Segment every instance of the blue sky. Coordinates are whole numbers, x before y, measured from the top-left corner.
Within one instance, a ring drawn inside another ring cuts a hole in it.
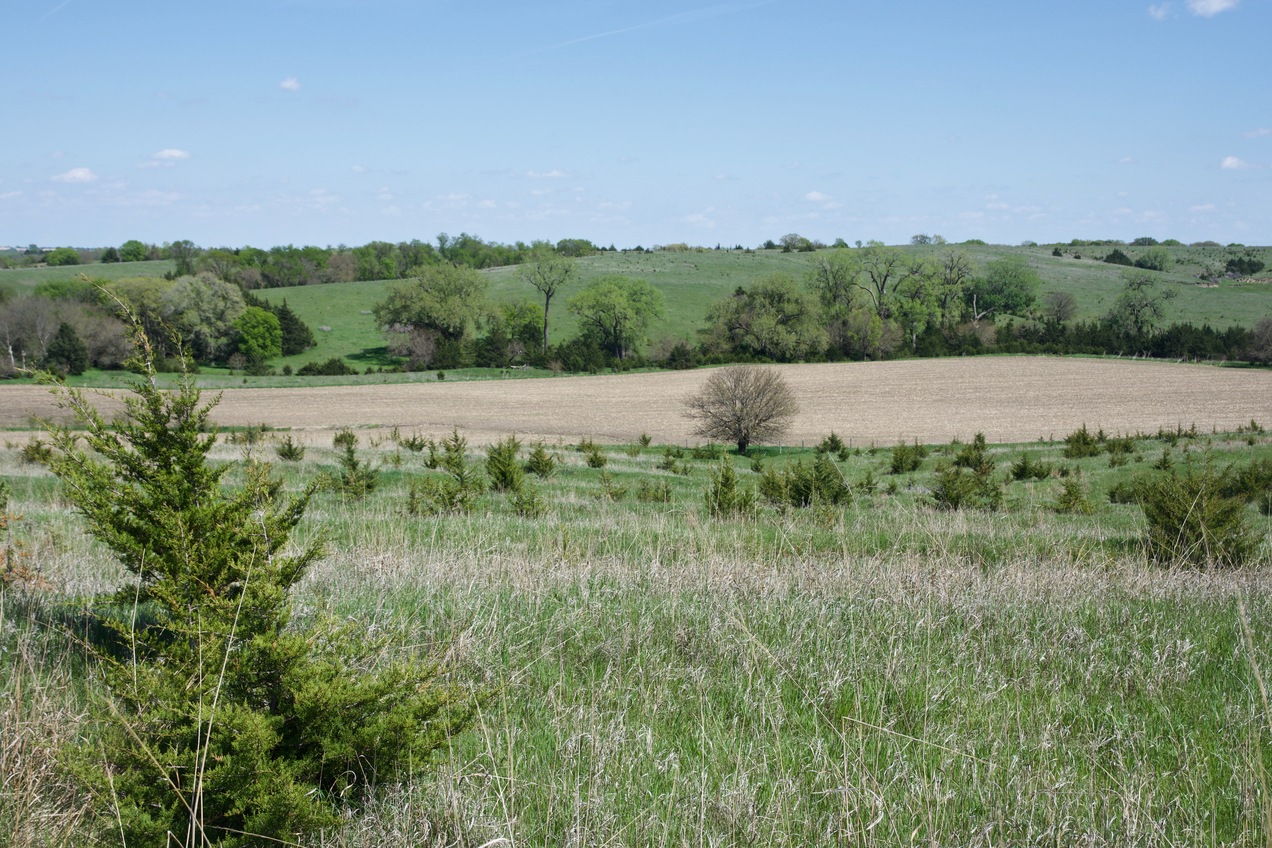
[[[762,0],[711,3],[620,0],[509,2],[502,0],[229,0],[217,4],[143,1],[15,0],[6,5],[0,80],[6,103],[0,130],[0,243],[90,246],[189,239],[201,245],[362,244],[465,232],[501,242],[578,237],[622,247],[680,242],[750,246],[792,232],[824,240],[905,242],[917,232],[1002,243],[1136,236],[1272,244],[1272,0],[985,2]]]

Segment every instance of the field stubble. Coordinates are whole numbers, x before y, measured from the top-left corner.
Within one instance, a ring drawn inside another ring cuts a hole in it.
[[[1163,427],[1196,425],[1201,431],[1231,430],[1252,420],[1272,421],[1272,372],[1155,362],[1041,357],[978,357],[862,363],[773,366],[788,380],[802,409],[784,443],[812,445],[833,430],[854,446],[893,445],[899,440],[938,443],[983,432],[991,442],[1019,442],[1058,437],[1083,425],[1113,433],[1154,432]],[[439,437],[458,427],[474,444],[487,444],[513,431],[526,438],[568,438],[587,436],[610,442],[631,442],[644,432],[663,444],[697,443],[690,423],[682,417],[682,399],[700,389],[710,371],[687,371],[549,379],[282,389],[226,389],[213,417],[222,426],[266,425],[292,429],[309,442],[327,442],[331,431],[344,427],[401,429]],[[0,386],[0,428],[23,428],[35,418],[59,415],[46,389],[33,386]]]

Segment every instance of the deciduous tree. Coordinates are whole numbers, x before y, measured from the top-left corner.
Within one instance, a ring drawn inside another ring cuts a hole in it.
[[[561,290],[573,280],[576,274],[576,266],[574,260],[557,252],[545,244],[536,244],[522,265],[520,273],[521,279],[534,287],[543,297],[542,349],[546,353],[549,346],[549,336],[548,321],[551,301]]]
[[[1147,336],[1163,319],[1165,312],[1165,303],[1178,293],[1172,289],[1162,289],[1154,273],[1140,270],[1123,272],[1124,286],[1106,319],[1116,332],[1130,340],[1140,340]]]
[[[981,277],[971,282],[967,287],[965,297],[972,320],[977,323],[983,318],[1004,314],[1022,315],[1034,302],[1041,283],[1040,278],[1024,258],[1017,256],[1007,256],[987,264]]]
[[[739,453],[745,453],[751,443],[771,441],[785,433],[800,409],[793,393],[777,370],[750,365],[739,365],[716,370],[709,376],[698,393],[684,399],[684,415],[695,423],[694,434],[710,439],[736,443]]]
[[[578,317],[581,323],[598,334],[603,345],[618,359],[623,359],[635,348],[653,321],[664,314],[664,299],[661,293],[645,280],[617,275],[609,275],[600,278],[583,289],[569,301],[568,309]]]
[[[773,274],[758,281],[747,289],[739,288],[735,294],[714,304],[708,314],[706,333],[707,344],[728,352],[778,361],[800,361],[820,356],[826,348],[827,334],[814,298],[792,278],[784,274]]]

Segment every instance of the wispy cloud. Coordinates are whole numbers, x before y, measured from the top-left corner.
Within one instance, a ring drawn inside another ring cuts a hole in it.
[[[809,191],[804,197],[805,200],[812,202],[824,202],[832,200],[832,196],[823,193],[819,191]]]
[[[542,52],[559,49],[586,42],[652,28],[685,24],[716,17],[733,14],[769,5],[780,0],[760,0],[760,2],[744,3],[724,3],[678,13],[650,21],[612,30],[595,33],[573,39],[545,48]]]
[[[1236,8],[1240,0],[1187,0],[1187,8],[1195,15],[1206,17],[1212,17],[1216,15]]]
[[[293,76],[289,76],[279,83],[279,87],[284,90],[293,92],[301,89],[301,84],[297,77]]]
[[[559,169],[554,169],[549,171],[544,172],[528,171],[526,177],[533,179],[563,179],[569,176],[567,173]]]
[[[1243,133],[1244,137],[1249,138],[1256,138],[1272,136],[1272,128],[1265,128],[1259,128]]]
[[[53,181],[62,183],[75,184],[90,183],[95,181],[99,178],[89,168],[83,167],[78,167],[52,177]]]
[[[137,165],[138,168],[146,169],[150,168],[173,167],[176,162],[189,159],[191,154],[183,149],[167,148],[152,154],[148,160]]]
[[[1170,8],[1170,3],[1152,4],[1148,9],[1149,15],[1154,19],[1158,21],[1163,21],[1169,16]]]
[[[63,0],[59,3],[57,5],[46,12],[37,20],[37,23],[41,23],[48,18],[55,14],[69,4],[72,0]]]
[[[1222,169],[1233,170],[1243,170],[1253,167],[1250,163],[1235,156],[1227,156],[1222,159],[1220,166]]]
[[[783,0],[757,0],[747,3],[722,3],[682,12],[620,28],[592,33],[524,52],[508,57],[507,62],[514,62],[590,42],[644,30],[688,24],[712,18],[735,14],[774,4]]]

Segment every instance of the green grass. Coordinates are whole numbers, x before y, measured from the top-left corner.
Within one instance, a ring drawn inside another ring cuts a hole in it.
[[[427,517],[406,513],[407,490],[426,474],[426,453],[408,451],[384,433],[362,438],[358,453],[381,469],[380,486],[364,501],[325,491],[315,497],[297,539],[327,538],[329,554],[298,591],[300,621],[326,609],[409,644],[436,646],[489,693],[474,729],[457,739],[447,765],[405,786],[392,786],[323,841],[327,845],[430,844],[677,844],[832,845],[926,844],[1261,845],[1267,840],[1272,733],[1255,674],[1272,670],[1272,585],[1268,578],[1272,520],[1249,509],[1262,540],[1257,567],[1231,573],[1150,567],[1139,548],[1144,520],[1137,507],[1107,502],[1110,485],[1148,472],[1169,445],[1174,460],[1226,464],[1272,457],[1272,436],[1258,431],[1234,434],[1138,434],[1126,466],[1110,467],[1107,454],[1068,461],[1061,442],[989,446],[1005,496],[1002,512],[941,512],[928,505],[934,469],[959,453],[960,445],[934,445],[918,472],[889,476],[890,449],[855,450],[836,464],[857,492],[847,508],[762,509],[750,519],[708,519],[702,497],[713,459],[686,451],[687,475],[660,470],[663,448],[605,448],[607,475],[627,494],[612,501],[573,444],[549,444],[565,464],[539,487],[549,507],[542,518],[519,518],[505,496],[485,493],[473,513]],[[36,605],[74,605],[119,583],[119,570],[82,534],[47,473],[0,449],[0,473],[13,490],[18,532],[55,586]],[[35,757],[76,727],[74,685],[22,626],[29,613],[9,605],[0,629],[0,668],[20,670],[44,699],[24,714],[24,751]],[[0,806],[0,823],[71,824],[85,843],[81,796],[39,783],[40,810]],[[311,445],[301,463],[275,463],[292,490],[336,468],[336,453],[327,445]],[[1096,511],[1083,517],[1055,513],[1061,469],[1085,482]],[[1055,470],[1044,480],[1007,483],[1009,465],[1025,451]],[[812,458],[812,450],[765,448],[762,462],[778,466]],[[634,491],[648,481],[669,483],[670,503],[640,502]],[[278,433],[263,433],[251,449],[270,460]],[[746,486],[756,481],[749,459],[728,455]],[[16,708],[0,697],[0,727],[13,726]],[[234,462],[246,446],[226,443],[215,455]]]
[[[86,274],[90,279],[114,280],[131,277],[160,277],[176,268],[172,260],[155,260],[151,261],[120,263],[96,263],[84,265],[12,269],[0,269],[0,287],[16,291],[32,289],[43,283],[64,280],[75,280]]]

